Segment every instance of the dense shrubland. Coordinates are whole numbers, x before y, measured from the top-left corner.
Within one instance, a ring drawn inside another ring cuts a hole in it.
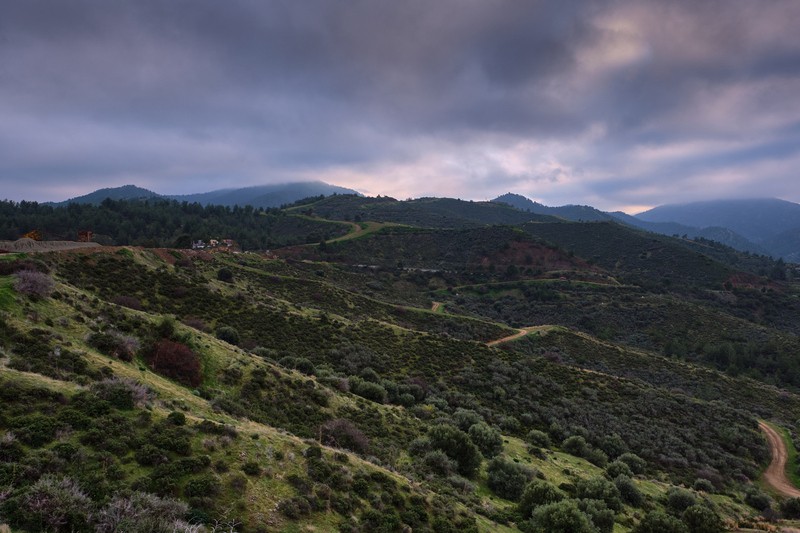
[[[657,284],[646,255],[618,277],[639,286],[619,284],[600,269],[553,246],[501,227],[461,233],[392,229],[375,237],[331,244],[304,257],[326,257],[352,264],[378,251],[382,269],[268,259],[253,255],[211,255],[172,251],[173,264],[146,250],[51,255],[38,262],[16,259],[0,261],[0,275],[33,270],[56,283],[52,291],[41,295],[13,289],[0,321],[0,360],[7,368],[0,378],[0,487],[0,520],[27,530],[112,531],[136,520],[147,531],[229,528],[246,531],[277,530],[288,524],[349,531],[471,531],[510,527],[525,531],[667,531],[719,531],[725,519],[798,514],[794,500],[778,503],[752,485],[769,457],[754,418],[775,417],[794,430],[797,396],[745,378],[687,364],[696,362],[763,380],[794,385],[793,332],[779,323],[777,308],[760,314],[763,323],[755,324],[750,315],[768,303],[761,289],[730,288],[738,303],[727,307],[707,290],[727,268],[692,256],[689,267],[703,270],[695,283]],[[558,329],[489,349],[484,343],[534,324],[561,324],[577,331]],[[452,264],[458,271],[421,272],[394,260],[412,247],[411,265]],[[430,301],[445,302],[445,313],[431,313]],[[444,237],[457,244],[450,250],[435,250]],[[560,229],[544,223],[552,242]],[[608,256],[586,258],[602,267]]]

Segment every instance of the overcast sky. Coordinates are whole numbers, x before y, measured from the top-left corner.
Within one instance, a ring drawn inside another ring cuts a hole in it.
[[[571,1],[479,0],[113,0],[3,0],[0,10],[0,199],[61,200],[97,189],[131,183],[166,194],[198,192],[219,188],[317,179],[363,192],[397,197],[444,196],[486,200],[511,190],[550,205],[577,203],[632,212],[658,204],[730,197],[777,197],[800,202],[800,0]]]

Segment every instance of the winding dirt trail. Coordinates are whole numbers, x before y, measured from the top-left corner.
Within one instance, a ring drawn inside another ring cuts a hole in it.
[[[546,333],[548,331],[553,328],[553,326],[546,325],[542,326],[533,326],[519,329],[516,333],[503,338],[487,342],[486,345],[491,347],[504,343],[518,339],[526,335],[535,331],[538,331],[542,333]]]
[[[785,472],[788,454],[785,444],[781,436],[772,427],[759,420],[759,427],[766,436],[768,441],[772,457],[770,464],[764,474],[765,481],[773,488],[784,496],[796,498],[800,496],[800,490],[793,486],[787,477]]]

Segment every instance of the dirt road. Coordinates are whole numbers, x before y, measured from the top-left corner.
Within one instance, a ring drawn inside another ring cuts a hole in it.
[[[788,453],[784,442],[780,434],[764,422],[759,421],[759,428],[766,434],[772,457],[770,464],[764,474],[764,479],[770,486],[783,495],[789,497],[800,497],[800,490],[793,486],[786,476],[786,465],[788,457]]]
[[[487,342],[486,345],[489,346],[494,346],[511,341],[518,339],[532,332],[537,331],[543,334],[547,332],[553,328],[553,326],[546,325],[544,326],[533,326],[519,329],[517,333],[503,338]]]

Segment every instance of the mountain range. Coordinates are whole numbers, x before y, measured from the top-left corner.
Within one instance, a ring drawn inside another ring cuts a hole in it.
[[[316,196],[328,196],[334,194],[360,194],[354,190],[317,181],[311,181],[236,188],[221,189],[207,192],[183,195],[163,195],[135,185],[129,185],[113,188],[103,188],[82,196],[51,204],[56,207],[74,203],[98,205],[107,198],[114,200],[135,200],[160,198],[209,205],[239,206],[250,205],[257,208],[270,208],[292,203],[300,199]]]
[[[614,221],[655,233],[713,240],[741,251],[776,257],[795,262],[800,261],[800,204],[777,199],[723,200],[699,202],[677,205],[663,205],[633,216],[622,212],[605,212],[589,206],[571,205],[548,207],[517,194],[508,193],[494,199],[493,202],[501,202],[531,213],[554,216],[573,221]]]
[[[767,255],[793,262],[800,262],[800,204],[778,199],[722,200],[698,202],[678,205],[663,205],[635,215],[618,212],[607,212],[585,205],[546,206],[521,195],[509,192],[496,198],[491,202],[506,204],[521,211],[579,222],[615,222],[663,235],[680,236],[690,239],[705,239],[715,241],[738,250],[760,255]],[[358,191],[317,181],[224,189],[184,195],[164,195],[133,185],[100,189],[88,194],[49,205],[60,206],[74,203],[98,205],[107,198],[114,200],[132,200],[160,198],[204,205],[244,206],[249,205],[258,208],[272,208],[290,204],[309,197],[337,195],[359,195]]]

